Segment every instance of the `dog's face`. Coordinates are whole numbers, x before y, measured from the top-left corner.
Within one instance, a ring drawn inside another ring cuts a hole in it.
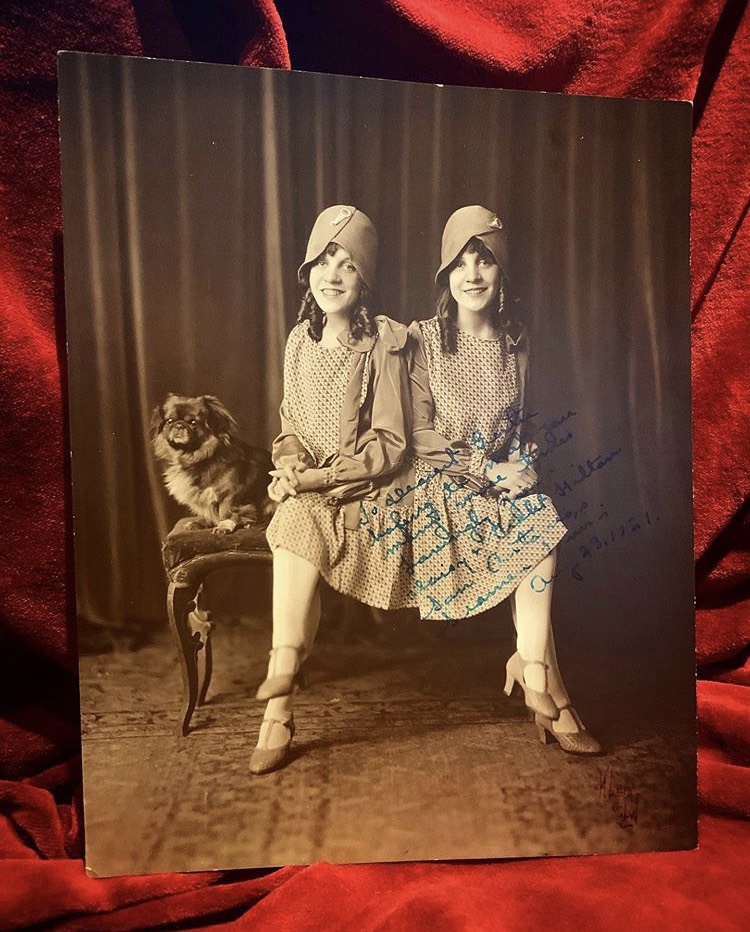
[[[152,412],[151,427],[153,440],[158,454],[167,457],[194,453],[202,448],[212,438],[227,444],[237,429],[237,424],[222,403],[213,396],[207,395],[192,397],[171,394]]]

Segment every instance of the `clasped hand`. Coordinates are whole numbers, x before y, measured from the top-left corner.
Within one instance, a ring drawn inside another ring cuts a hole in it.
[[[507,497],[512,500],[530,491],[538,481],[537,474],[534,467],[524,458],[513,461],[504,461],[497,463],[491,462],[486,469],[486,475],[493,486],[504,491]]]
[[[308,466],[305,462],[300,461],[269,471],[272,479],[268,487],[268,494],[272,501],[280,503],[290,497],[294,497],[301,491],[308,491],[320,486],[320,470]]]

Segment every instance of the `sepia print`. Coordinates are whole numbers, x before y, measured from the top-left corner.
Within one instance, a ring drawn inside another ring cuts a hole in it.
[[[689,331],[689,105],[430,85],[62,52],[60,68],[67,327],[87,865],[92,875],[276,866],[289,863],[499,858],[680,849],[696,845],[696,800]]]

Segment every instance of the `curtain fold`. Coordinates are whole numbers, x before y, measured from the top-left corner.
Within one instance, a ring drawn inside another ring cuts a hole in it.
[[[406,323],[433,314],[433,279],[444,221],[460,205],[480,203],[499,211],[510,233],[513,310],[531,329],[534,422],[547,449],[542,466],[545,486],[562,510],[597,512],[596,533],[623,534],[615,556],[580,552],[585,535],[564,544],[561,605],[571,612],[582,591],[571,574],[577,564],[587,580],[589,602],[606,613],[609,583],[623,591],[652,560],[666,561],[664,572],[679,577],[675,599],[691,599],[690,513],[687,235],[689,107],[457,88],[169,62],[70,57],[62,63],[63,166],[78,598],[81,615],[109,624],[160,623],[165,619],[159,541],[181,510],[166,496],[148,439],[149,412],[169,392],[218,395],[239,421],[244,439],[267,448],[276,432],[285,340],[300,302],[296,274],[316,213],[331,203],[353,203],[371,216],[380,232],[379,301],[384,312]],[[571,440],[555,445],[548,424],[570,412]],[[664,523],[644,532],[646,513]],[[602,469],[585,465],[598,457],[612,460]],[[580,517],[567,520],[573,532],[584,522]],[[682,624],[668,605],[669,625]]]

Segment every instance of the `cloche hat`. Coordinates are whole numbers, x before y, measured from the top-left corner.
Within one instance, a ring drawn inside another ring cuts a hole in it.
[[[350,205],[334,205],[323,210],[314,223],[308,242],[304,260],[298,271],[298,279],[303,282],[303,274],[307,267],[321,255],[329,244],[334,241],[349,253],[364,283],[371,288],[373,284],[378,250],[378,235],[373,223],[365,213]]]
[[[441,264],[435,276],[435,281],[463,251],[468,241],[474,237],[480,238],[493,255],[500,268],[507,274],[508,255],[507,238],[503,223],[495,213],[479,205],[461,207],[450,216],[444,228],[441,249]]]

